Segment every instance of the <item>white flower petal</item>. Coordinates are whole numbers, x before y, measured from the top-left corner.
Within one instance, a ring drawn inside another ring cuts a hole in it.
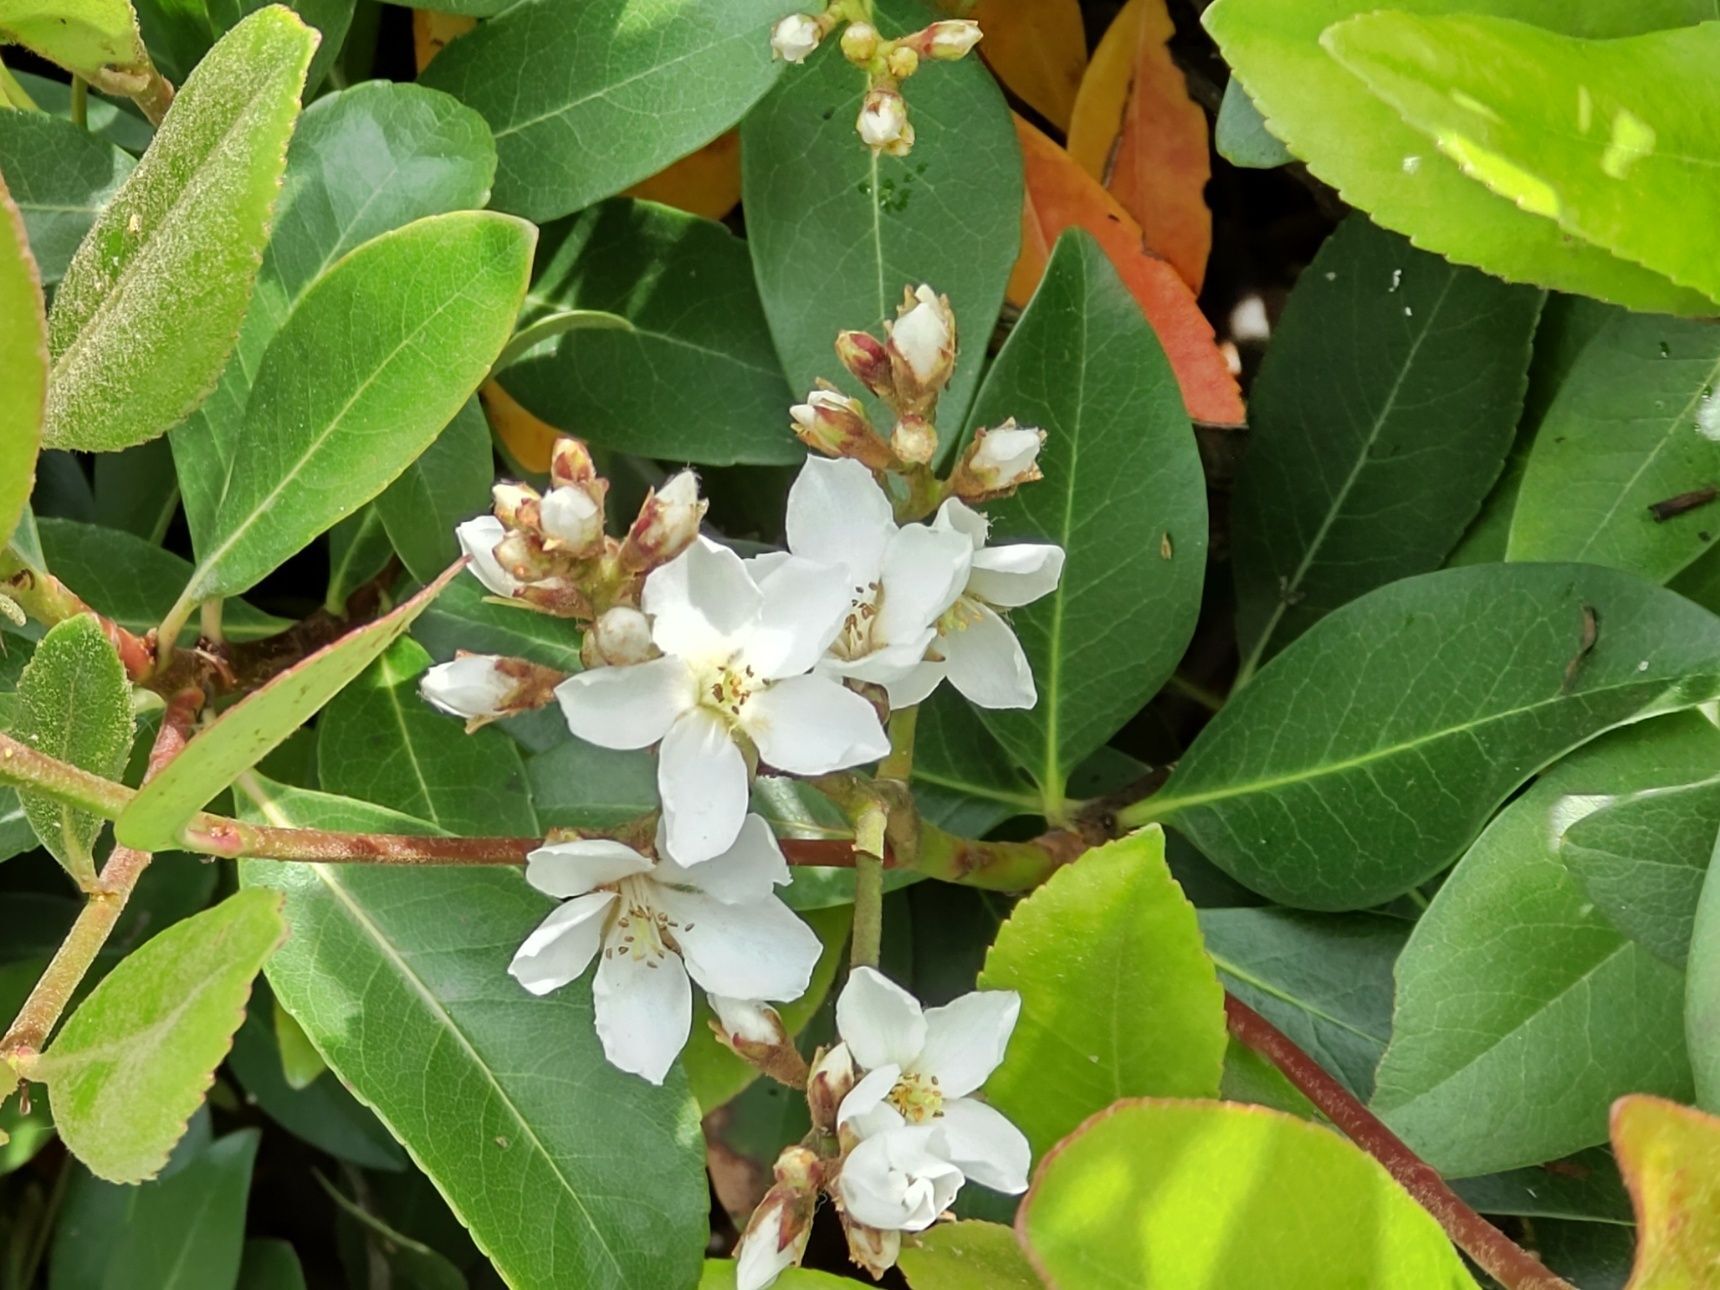
[[[534,995],[542,995],[567,984],[582,974],[598,950],[607,920],[606,911],[616,898],[612,892],[603,892],[581,896],[557,906],[523,942],[510,964],[508,972]]]
[[[842,660],[829,655],[821,661],[819,670],[830,674],[887,686],[917,670],[936,637],[935,629],[927,627],[916,636],[899,643],[882,646],[854,660]]]
[[[1032,1150],[1023,1133],[995,1108],[969,1097],[946,1099],[937,1125],[943,1132],[943,1143],[949,1160],[969,1178],[985,1186],[1007,1194],[1017,1194],[1027,1189]]]
[[[504,570],[494,554],[495,547],[504,539],[506,531],[500,521],[492,515],[483,515],[456,526],[456,537],[464,553],[469,559],[469,569],[489,591],[498,596],[510,597],[522,585],[513,576]]]
[[[882,574],[883,598],[873,628],[874,638],[887,643],[912,639],[949,609],[968,582],[972,548],[964,535],[915,524],[904,527],[893,537],[885,553]]]
[[[742,904],[770,898],[776,886],[788,883],[792,876],[774,834],[762,816],[748,813],[732,846],[711,860],[686,867],[676,862],[668,845],[665,828],[659,824],[658,841],[659,864],[654,877],[659,883],[692,887],[722,903]]]
[[[653,618],[653,640],[664,653],[697,660],[724,657],[732,653],[761,608],[762,596],[738,554],[700,536],[680,555],[648,575],[642,594],[642,609]]]
[[[763,601],[758,617],[745,642],[745,660],[760,678],[775,679],[800,675],[810,670],[834,640],[851,603],[842,569],[792,556],[772,566],[759,582]]]
[[[528,884],[548,895],[563,899],[576,897],[629,876],[651,870],[652,862],[633,849],[613,840],[592,838],[548,843],[529,852],[525,873]]]
[[[860,1068],[868,1070],[891,1064],[904,1068],[911,1067],[924,1045],[928,1028],[918,1000],[874,969],[865,966],[854,968],[837,1002],[836,1017],[838,1031]]]
[[[885,683],[891,708],[896,711],[922,703],[947,676],[947,664],[941,660],[929,660],[921,663],[899,679]]]
[[[430,667],[420,679],[420,694],[432,705],[445,713],[464,718],[486,718],[500,715],[504,704],[520,682],[499,670],[497,655],[462,655],[451,661]]]
[[[625,750],[645,747],[663,738],[679,716],[697,703],[694,677],[687,664],[678,658],[666,657],[628,666],[602,667],[575,674],[557,685],[555,693],[572,734],[597,746]]]
[[[841,567],[852,582],[861,586],[879,577],[886,545],[896,530],[891,503],[867,467],[855,460],[809,456],[788,495],[785,530],[791,552],[821,564]]]
[[[771,1045],[784,1042],[785,1034],[781,1019],[777,1012],[759,1000],[741,999],[707,992],[707,999],[720,1024],[730,1036],[753,1043]]]
[[[1020,1012],[1020,996],[1013,990],[979,990],[959,997],[951,1002],[925,1011],[926,1038],[918,1058],[907,1068],[914,1072],[937,1076],[944,1097],[961,1098],[979,1088],[1002,1061]]]
[[[681,959],[671,952],[659,958],[639,958],[620,952],[601,958],[593,986],[596,1030],[610,1064],[660,1085],[689,1036],[691,1021],[691,987]]]
[[[968,610],[961,627],[942,636],[937,647],[945,655],[948,680],[970,701],[980,707],[994,709],[1023,709],[1033,707],[1038,699],[1031,668],[1019,642],[1011,628],[990,607],[965,599],[962,606]]]
[[[859,1144],[845,1161],[838,1183],[847,1214],[864,1224],[887,1230],[918,1231],[930,1226],[954,1199],[964,1180],[960,1170],[934,1153],[932,1140],[939,1130],[930,1126],[908,1126],[870,1137]]]
[[[968,506],[958,498],[951,497],[943,503],[933,520],[933,528],[960,533],[967,537],[976,552],[984,547],[989,529],[989,522],[984,514]]]
[[[889,752],[889,741],[870,702],[827,677],[815,674],[784,679],[755,692],[741,711],[741,724],[757,746],[764,763],[793,774],[814,775],[844,769],[879,759]]]
[[[799,1261],[801,1254],[801,1244],[792,1241],[784,1248],[781,1244],[782,1209],[773,1206],[756,1227],[746,1232],[735,1254],[735,1290],[764,1290],[774,1282],[782,1272]],[[799,62],[799,58],[789,58],[790,62]]]
[[[564,486],[551,489],[540,501],[540,527],[546,536],[564,543],[577,553],[589,546],[604,532],[602,510],[587,491],[580,487]]]
[[[837,1123],[839,1128],[856,1117],[864,1117],[881,1108],[896,1115],[898,1123],[902,1122],[900,1115],[884,1103],[885,1099],[901,1077],[901,1066],[892,1063],[876,1067],[856,1082],[844,1098],[838,1109]]]
[[[678,718],[665,736],[659,753],[658,782],[667,850],[681,866],[697,865],[724,853],[736,842],[747,813],[749,796],[747,764],[723,720],[708,708],[694,707]]]
[[[1050,544],[1018,543],[989,548],[976,552],[972,559],[972,572],[967,585],[967,595],[997,606],[1011,608],[1030,603],[1052,592],[1059,582],[1065,562],[1065,552],[1061,547]]]
[[[700,894],[659,887],[653,896],[658,906],[680,925],[672,929],[690,974],[706,992],[746,999],[790,1001],[803,995],[822,949],[818,936],[776,897],[745,905],[725,904]]]

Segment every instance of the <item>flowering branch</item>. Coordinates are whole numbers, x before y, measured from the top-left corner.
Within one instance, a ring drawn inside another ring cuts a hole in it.
[[[1228,1027],[1234,1037],[1267,1059],[1342,1132],[1381,1163],[1417,1202],[1438,1221],[1452,1241],[1508,1290],[1573,1290],[1569,1285],[1471,1208],[1448,1185],[1441,1176],[1287,1036],[1242,1001],[1227,992],[1225,1002]]]

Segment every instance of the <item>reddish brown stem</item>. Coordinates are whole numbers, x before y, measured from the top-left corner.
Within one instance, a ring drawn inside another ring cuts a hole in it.
[[[1342,1132],[1381,1163],[1417,1202],[1438,1221],[1453,1242],[1508,1290],[1573,1290],[1568,1284],[1471,1208],[1446,1183],[1439,1173],[1419,1157],[1345,1088],[1287,1036],[1241,1000],[1227,993],[1225,1003],[1228,1028],[1235,1038],[1268,1060]]]

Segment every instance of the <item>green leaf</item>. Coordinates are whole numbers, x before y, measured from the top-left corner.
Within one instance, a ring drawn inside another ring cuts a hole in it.
[[[349,1231],[359,1232],[372,1261],[381,1263],[386,1278],[391,1283],[395,1280],[416,1290],[467,1290],[467,1281],[446,1257],[428,1246],[402,1234],[346,1195],[319,1174],[317,1180],[339,1208],[342,1218],[350,1223]]]
[[[1687,1097],[1690,1079],[1682,1035],[1683,984],[1680,974],[1620,933],[1601,915],[1556,851],[1552,813],[1566,794],[1631,792],[1710,773],[1720,753],[1720,733],[1695,713],[1677,715],[1618,732],[1563,761],[1495,819],[1440,888],[1397,962],[1398,995],[1390,1044],[1378,1069],[1373,1108],[1440,1172],[1460,1176],[1535,1164],[1605,1141],[1607,1108],[1612,1099],[1634,1089]]]
[[[535,835],[540,832],[529,794],[525,767],[516,743],[494,727],[466,733],[461,722],[433,709],[419,694],[419,680],[432,661],[424,648],[408,638],[398,640],[352,685],[331,702],[319,722],[318,757],[320,784],[329,792],[399,810],[449,833]]]
[[[1047,802],[1060,803],[1070,770],[1117,731],[1169,677],[1189,641],[1199,610],[1206,558],[1205,481],[1194,436],[1172,371],[1150,327],[1097,244],[1082,231],[1061,236],[1035,296],[997,359],[975,404],[970,425],[996,426],[1010,416],[1047,432],[1040,463],[1045,479],[988,508],[994,542],[1024,539],[1056,543],[1068,553],[1058,590],[1010,615],[1039,685],[1039,703],[1027,712],[981,711],[986,725],[1038,782]]]
[[[235,1284],[243,1252],[247,1200],[260,1134],[248,1128],[209,1143],[189,1143],[159,1180],[138,1187],[107,1184],[80,1172],[73,1180],[55,1236],[48,1290],[112,1290],[148,1286],[152,1290],[206,1290]]]
[[[0,43],[20,43],[46,59],[92,82],[112,81],[116,86],[138,78],[150,69],[150,61],[139,34],[137,22],[129,0],[9,0],[0,16]]]
[[[241,1022],[253,977],[286,935],[278,893],[247,890],[162,932],[121,962],[72,1014],[31,1073],[49,1088],[57,1130],[71,1152],[98,1177],[112,1182],[136,1183],[157,1175],[202,1099]]]
[[[271,1238],[255,1238],[245,1241],[236,1290],[307,1290],[305,1276],[297,1255],[287,1241]]]
[[[1713,63],[1720,54],[1720,29],[1710,23],[1610,40],[1581,39],[1501,16],[1378,13],[1340,23],[1322,35],[1322,45],[1469,175],[1528,214],[1709,298],[1720,299],[1720,276],[1701,228],[1720,213],[1720,187],[1713,174],[1720,150],[1706,115],[1690,109],[1709,88]]]
[[[47,337],[41,282],[29,245],[27,228],[4,181],[0,179],[0,322],[7,340],[0,352],[0,550],[9,540],[29,500],[41,438],[48,365]],[[14,111],[0,116],[23,115]]]
[[[133,534],[66,519],[43,517],[37,525],[48,568],[93,608],[139,636],[158,626],[192,571],[189,562],[170,551]],[[292,626],[289,621],[261,611],[236,598],[225,603],[222,620],[225,639],[237,643],[264,639]],[[181,642],[195,640],[196,628],[189,624],[181,636]]]
[[[178,513],[180,492],[169,441],[159,438],[116,453],[101,454],[94,459],[93,508],[105,526],[133,533],[155,546],[161,544]]]
[[[137,793],[115,824],[115,834],[122,844],[152,851],[172,848],[180,830],[200,808],[285,740],[359,674],[398,638],[459,570],[452,566],[443,577],[385,616],[346,635],[284,671],[226,711],[188,743],[181,753]]]
[[[271,0],[137,0],[138,23],[145,41],[165,75],[174,80],[183,79],[206,54],[216,40],[243,18]],[[282,0],[321,35],[307,78],[307,90],[315,90],[340,50],[353,16],[354,0]]]
[[[1369,914],[1325,916],[1271,908],[1202,909],[1199,916],[1201,931],[1225,988],[1269,1019],[1363,1100],[1372,1094],[1374,1071],[1390,1037],[1393,997],[1392,968],[1411,928],[1399,919]]]
[[[40,751],[107,779],[118,779],[125,768],[134,733],[130,686],[121,662],[93,614],[82,614],[53,626],[39,642],[19,681],[11,735]],[[93,886],[95,871],[92,848],[105,823],[98,815],[33,792],[19,792],[19,801],[37,836],[82,887]]]
[[[1272,339],[1250,399],[1250,442],[1235,484],[1231,523],[1243,676],[1332,609],[1379,585],[1437,568],[1473,518],[1500,471],[1518,422],[1541,295],[1420,251],[1357,214],[1342,223],[1301,277]]]
[[[213,395],[170,437],[184,487],[187,517],[197,549],[206,547],[223,486],[246,426],[245,408],[264,353],[299,299],[347,254],[371,239],[421,217],[483,206],[495,172],[495,149],[487,127],[477,114],[445,95],[418,86],[371,81],[320,99],[306,110],[290,146],[276,221],[235,351]]]
[[[1043,1284],[1023,1254],[1012,1229],[999,1223],[966,1221],[939,1224],[905,1241],[898,1263],[912,1290],[1039,1290]]]
[[[1454,1181],[1454,1190],[1478,1212],[1538,1218],[1567,1219],[1629,1227],[1631,1220],[1631,1204],[1610,1151],[1597,1147],[1551,1163]]]
[[[136,164],[132,157],[83,128],[43,113],[0,111],[0,172],[22,216],[30,249],[38,264],[44,287],[59,282],[79,243]]]
[[[1295,160],[1289,150],[1267,129],[1264,119],[1238,79],[1232,77],[1226,85],[1214,129],[1214,148],[1227,160],[1239,167],[1257,169],[1272,169]]]
[[[783,70],[770,53],[770,27],[783,14],[778,0],[704,0],[695,10],[654,0],[585,0],[577,5],[548,0],[525,0],[445,48],[422,75],[422,83],[445,90],[480,112],[493,128],[500,157],[494,205],[539,222],[551,220],[621,191],[713,139],[741,119]]]
[[[55,446],[108,452],[158,436],[185,417],[208,394],[232,348],[257,271],[315,36],[289,11],[274,5],[251,16],[228,33],[182,87],[144,158],[94,222],[60,282],[49,319],[53,362],[45,438]]]
[[[268,967],[275,994],[307,1030],[335,1073],[374,1110],[432,1179],[504,1279],[514,1284],[669,1286],[691,1281],[703,1252],[708,1202],[697,1113],[680,1075],[660,1089],[607,1065],[594,1032],[588,986],[580,982],[545,998],[530,998],[505,973],[509,957],[547,908],[517,872],[489,869],[391,870],[383,866],[327,866],[245,861],[240,882],[284,890],[293,936]],[[361,830],[414,831],[408,816],[322,794],[272,787],[261,815],[273,824]]]
[[[1226,1041],[1222,991],[1201,943],[1194,912],[1164,865],[1162,832],[1152,828],[1088,852],[1020,903],[999,930],[978,982],[982,989],[1013,989],[1022,996],[1022,1014],[1003,1062],[986,1084],[987,1099],[1024,1130],[1038,1158],[1089,1116],[1124,1096],[1214,1096],[1217,1092]]]
[[[1372,1290],[1475,1290],[1475,1284],[1434,1218],[1411,1199],[1378,1162],[1330,1130],[1263,1107],[1145,1099],[1125,1102],[1093,1118],[1042,1162],[1017,1222],[1030,1258],[1050,1283],[1090,1290],[1135,1290],[1147,1286],[1175,1286],[1179,1290],[1229,1290],[1244,1286],[1272,1286],[1276,1290],[1327,1290],[1334,1286],[1365,1286]]]
[[[788,406],[796,401],[782,376],[744,244],[720,224],[648,202],[621,199],[600,205],[546,231],[526,310],[527,324],[570,310],[600,310],[626,320],[626,327],[572,329],[539,344],[503,369],[501,384],[522,406],[553,425],[575,427],[594,444],[626,452],[705,464],[794,464],[806,453],[790,429]]]
[[[1685,1000],[1685,1030],[1694,1077],[1696,1100],[1704,1109],[1720,1114],[1720,876],[1720,867],[1711,860],[1691,933]]]
[[[512,328],[529,270],[534,229],[511,217],[481,211],[427,217],[382,235],[349,254],[306,292],[263,356],[247,405],[245,451],[237,455],[183,602],[245,591],[327,528],[387,487],[431,442],[476,389]]]
[[[1023,192],[1020,153],[1008,109],[994,81],[974,58],[929,68],[906,87],[916,139],[908,157],[875,157],[854,132],[866,80],[829,41],[744,119],[742,130],[743,188],[748,237],[761,297],[791,386],[801,395],[820,377],[841,383],[852,394],[864,393],[835,359],[831,345],[841,329],[868,329],[880,336],[882,322],[894,319],[905,290],[926,282],[949,296],[963,339],[954,374],[938,405],[943,441],[952,443],[979,382],[985,350],[1019,246]],[[916,0],[881,0],[878,29],[888,37],[915,30],[936,15]]]
[[[1508,278],[1607,299],[1638,310],[1702,315],[1713,308],[1699,293],[1678,288],[1661,276],[1594,246],[1572,241],[1553,221],[1521,209],[1470,178],[1321,45],[1321,34],[1335,23],[1375,8],[1374,0],[1217,0],[1202,17],[1223,55],[1262,112],[1271,132],[1351,204],[1430,251]],[[1627,6],[1601,0],[1488,0],[1488,11],[1583,36],[1619,36],[1701,21],[1715,16],[1712,0],[1651,0]],[[1473,0],[1395,0],[1394,7],[1431,15],[1473,9]],[[1574,110],[1569,87],[1561,87],[1547,105]]]
[[[1720,823],[1720,780],[1709,779],[1687,785],[1650,789],[1611,798],[1569,798],[1557,809],[1560,855],[1604,916],[1620,931],[1675,967],[1683,968],[1689,952],[1694,919]]]
[[[1674,594],[1617,571],[1581,565],[1479,565],[1390,583],[1333,612],[1278,656],[1205,727],[1160,793],[1124,815],[1126,823],[1169,821],[1215,863],[1252,889],[1278,902],[1311,909],[1355,909],[1387,901],[1449,866],[1513,789],[1543,766],[1609,728],[1706,701],[1720,692],[1720,620]]]
[[[571,621],[544,615],[518,602],[494,600],[474,575],[455,579],[421,618],[413,634],[442,662],[453,658],[457,649],[517,656],[571,673],[582,669],[579,652],[582,637]]]
[[[1549,382],[1557,382],[1549,400],[1527,427],[1534,435],[1511,517],[1506,558],[1525,561],[1576,560],[1630,569],[1658,582],[1668,579],[1710,549],[1720,522],[1698,507],[1658,519],[1650,507],[1712,485],[1720,475],[1720,403],[1713,400],[1720,373],[1720,339],[1710,323],[1634,313],[1590,301],[1557,300],[1548,309],[1548,327],[1538,344],[1547,356]]]
[[[86,98],[86,123],[90,134],[128,152],[128,171],[135,156],[146,150],[156,132],[131,100],[108,101],[94,94]],[[70,122],[72,89],[69,83],[18,70],[12,74],[43,112]]]
[[[430,581],[461,553],[453,531],[459,522],[490,508],[490,483],[495,473],[489,425],[475,397],[469,399],[425,451],[375,500],[375,512],[408,572],[419,581]]]
[[[329,575],[324,607],[331,614],[344,615],[346,603],[358,587],[368,580],[381,574],[395,553],[375,505],[368,505],[334,525],[328,535]]]
[[[772,1283],[773,1290],[851,1290],[858,1283],[852,1279],[814,1270],[795,1267],[784,1270]],[[696,1290],[735,1290],[737,1263],[728,1259],[706,1261]]]

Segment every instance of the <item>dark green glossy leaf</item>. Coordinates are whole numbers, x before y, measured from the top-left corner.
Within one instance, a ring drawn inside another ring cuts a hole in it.
[[[472,652],[512,655],[569,672],[580,670],[581,633],[573,622],[538,613],[516,602],[506,602],[492,598],[475,576],[457,577],[420,619],[413,632],[438,661],[449,661],[459,648]]]
[[[30,246],[41,272],[44,287],[58,283],[84,235],[136,164],[132,157],[83,128],[43,113],[0,111],[0,173],[22,215]]]
[[[1611,1152],[1599,1146],[1547,1164],[1454,1181],[1454,1188],[1470,1206],[1485,1214],[1574,1220],[1627,1227],[1633,1222],[1630,1199]]]
[[[95,512],[106,527],[125,530],[156,546],[162,542],[179,509],[179,486],[169,441],[154,440],[117,453],[104,453],[95,458],[92,490]]]
[[[305,1276],[297,1255],[286,1241],[269,1238],[254,1238],[245,1242],[236,1290],[307,1290]]]
[[[461,553],[453,531],[459,522],[488,509],[494,468],[489,425],[475,397],[466,403],[430,445],[375,501],[375,511],[408,572],[419,581],[430,581]]]

